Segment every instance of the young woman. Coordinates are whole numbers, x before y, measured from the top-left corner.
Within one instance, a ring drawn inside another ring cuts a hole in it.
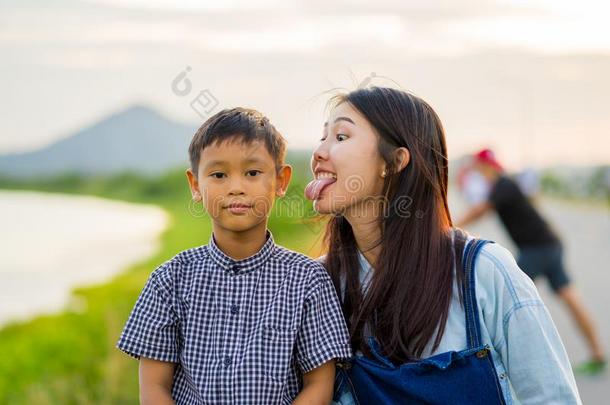
[[[406,92],[388,88],[371,87],[335,97],[318,146],[314,152],[311,163],[315,178],[306,188],[306,196],[313,200],[316,211],[330,216],[325,238],[329,252],[321,258],[331,275],[341,299],[356,359],[351,369],[339,370],[334,402],[344,404],[376,400],[380,403],[581,403],[566,351],[551,318],[530,279],[521,271],[508,251],[495,243],[481,244],[453,227],[447,201],[448,161],[444,131],[438,116],[425,101]]]

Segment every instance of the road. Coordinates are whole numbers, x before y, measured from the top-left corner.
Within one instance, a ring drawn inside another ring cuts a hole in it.
[[[610,209],[601,205],[594,206],[548,199],[538,199],[536,204],[545,217],[562,238],[565,250],[565,260],[568,272],[582,296],[584,303],[594,319],[606,351],[610,356]],[[573,365],[587,359],[588,355],[585,343],[562,304],[552,293],[545,280],[537,280],[537,286],[542,297],[550,312],[559,331]],[[577,376],[577,384],[584,404],[610,404],[610,370],[603,374],[595,377],[585,377]],[[516,253],[515,249],[495,213],[466,228],[470,233],[494,240]],[[459,218],[465,207],[463,202],[457,196],[451,195],[450,204],[454,220]]]

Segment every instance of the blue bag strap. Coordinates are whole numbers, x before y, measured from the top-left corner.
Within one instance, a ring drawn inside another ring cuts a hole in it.
[[[462,286],[462,294],[464,302],[464,306],[466,325],[467,345],[468,349],[473,349],[481,346],[481,336],[479,320],[478,307],[476,298],[475,279],[475,260],[482,247],[486,244],[494,242],[481,239],[475,239],[469,242],[465,249],[462,262],[462,268],[464,275]]]

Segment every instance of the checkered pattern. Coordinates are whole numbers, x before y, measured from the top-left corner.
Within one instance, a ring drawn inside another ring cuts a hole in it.
[[[322,265],[303,255],[275,245],[272,234],[268,230],[266,242],[259,252],[243,260],[235,260],[227,256],[218,247],[212,234],[209,244],[182,252],[160,266],[151,274],[132,311],[116,347],[136,358],[142,356],[158,360],[178,363],[171,395],[178,404],[290,404],[302,388],[302,375],[332,359],[351,357],[349,338],[338,300],[330,278]]]

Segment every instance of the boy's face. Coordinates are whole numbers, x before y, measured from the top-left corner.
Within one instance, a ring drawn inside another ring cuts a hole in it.
[[[278,172],[273,158],[262,141],[255,141],[248,145],[242,142],[240,138],[233,137],[208,146],[201,152],[197,176],[188,168],[187,177],[194,200],[202,201],[208,213],[216,225],[227,230],[237,232],[249,230],[266,221],[276,196],[284,196],[292,174],[290,165],[282,166]]]

